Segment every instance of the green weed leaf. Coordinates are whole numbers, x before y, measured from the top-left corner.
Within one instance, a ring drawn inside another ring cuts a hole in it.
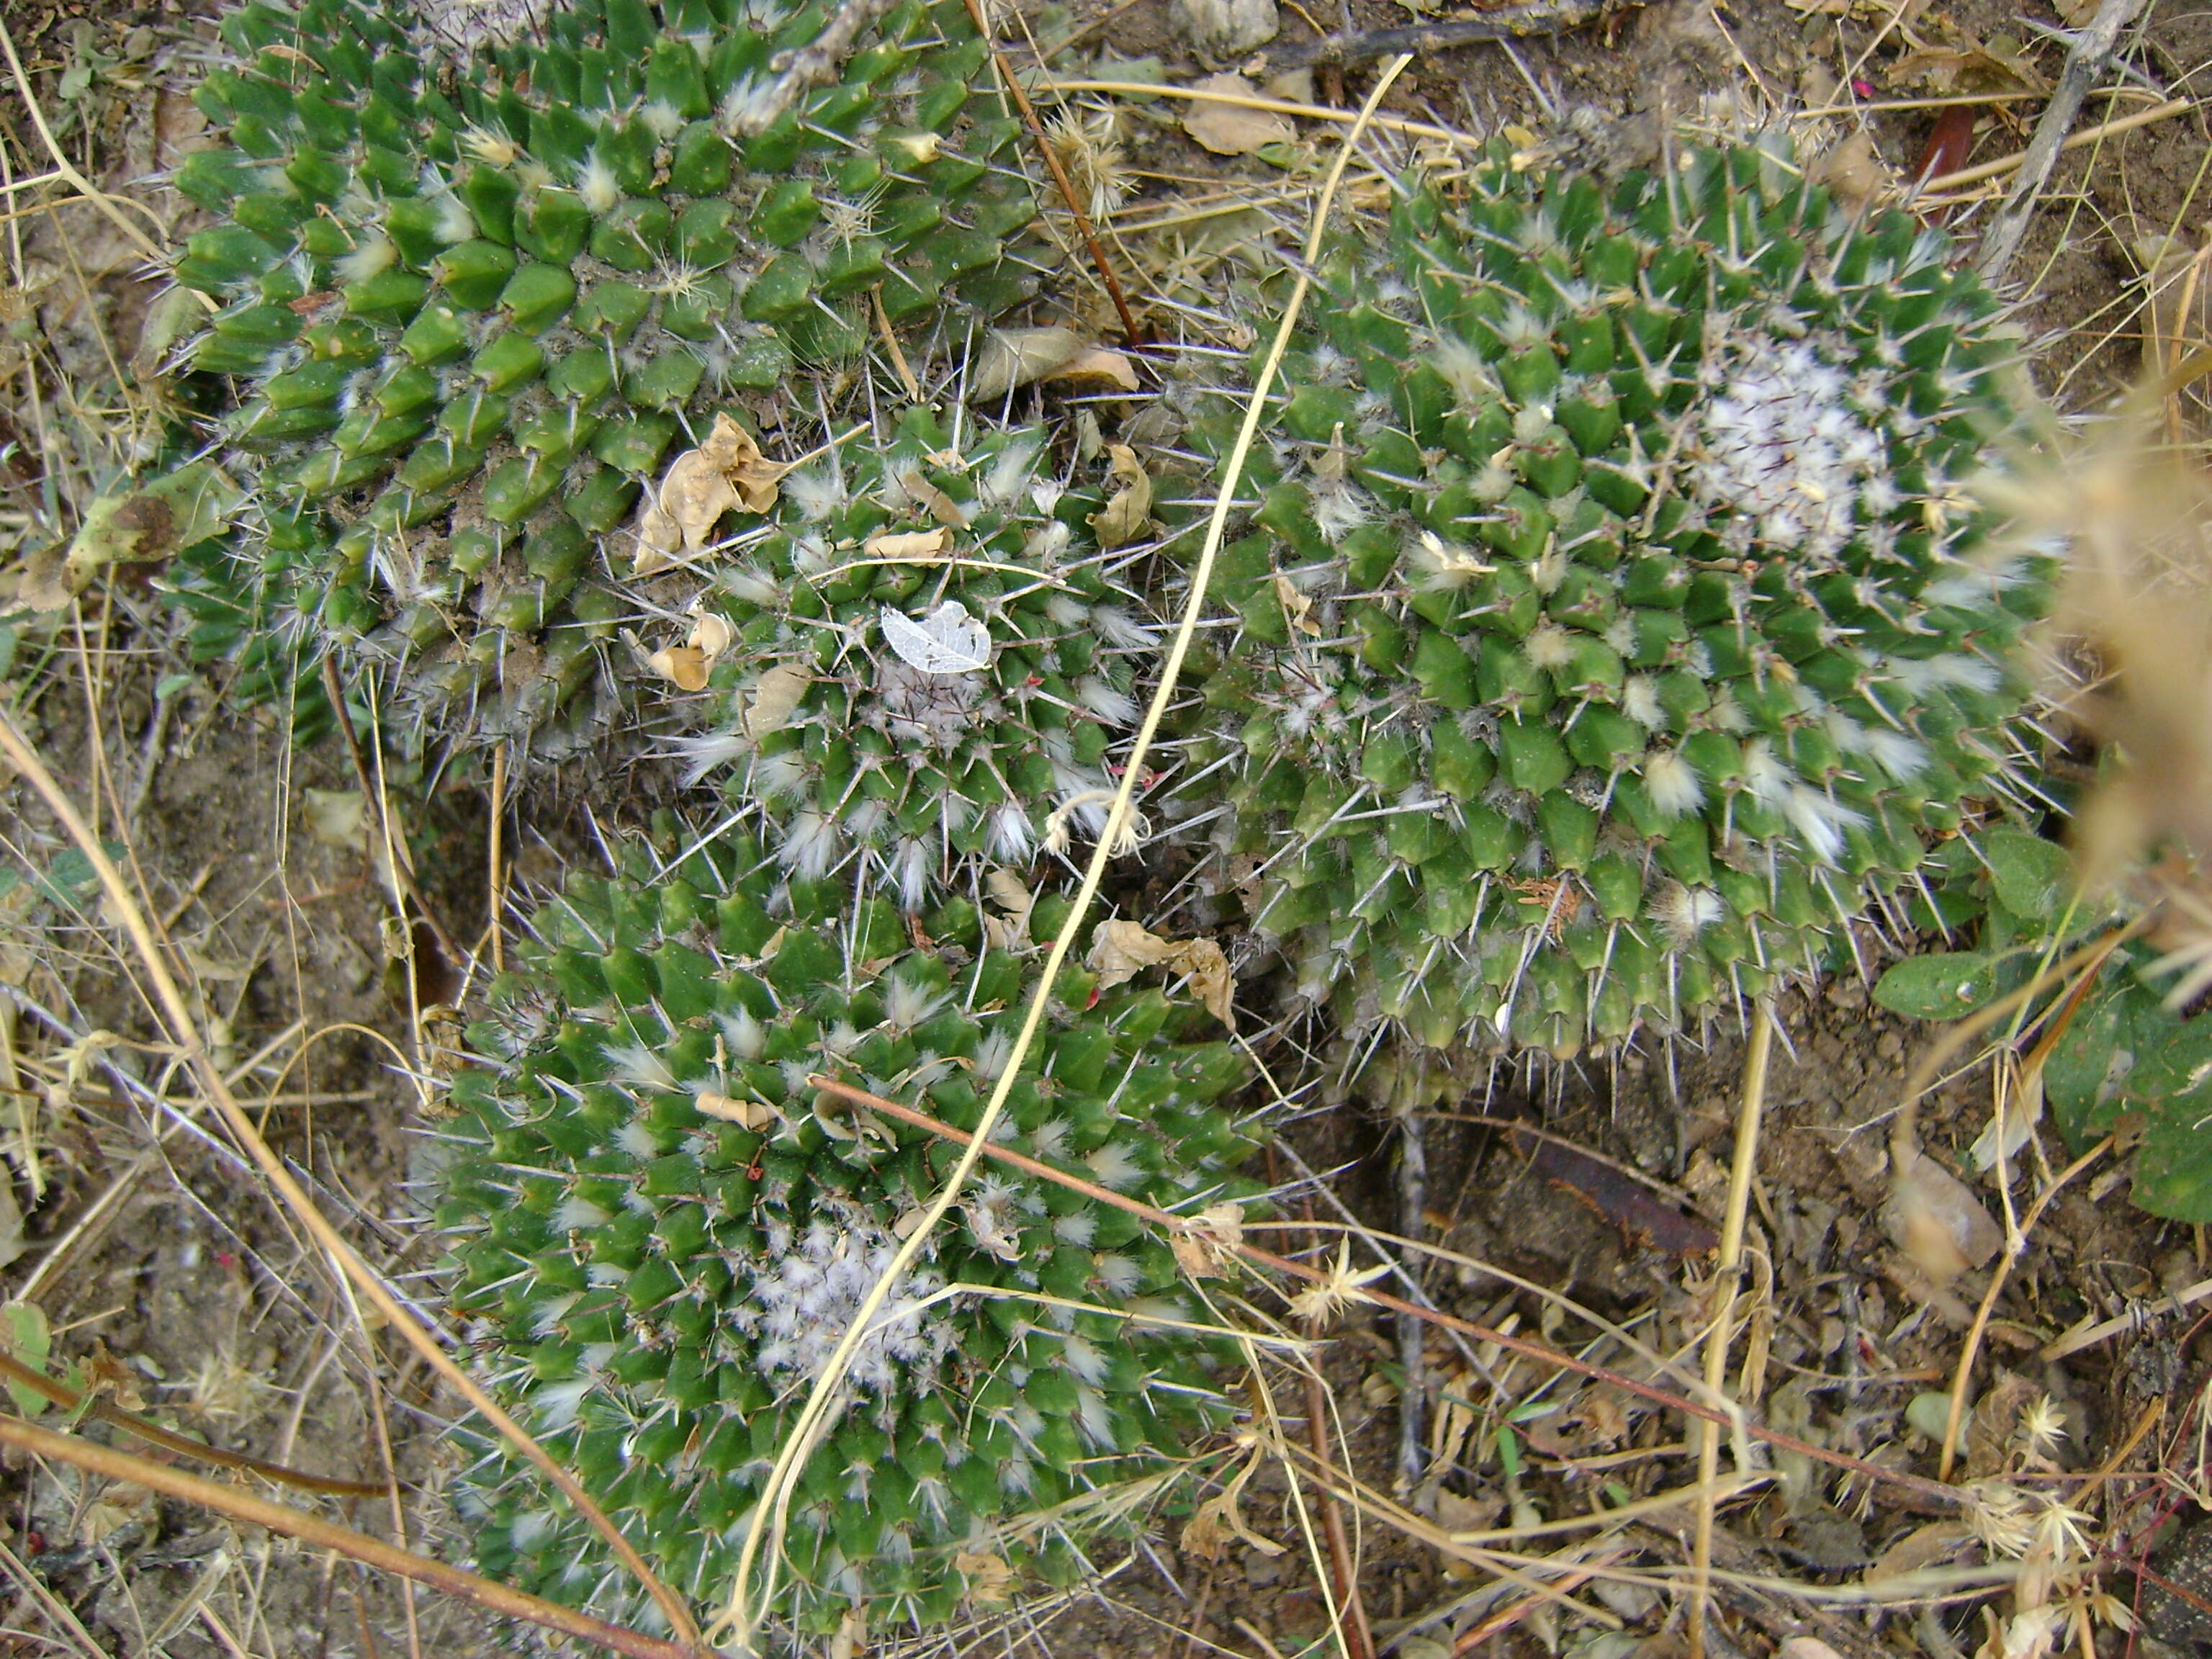
[[[2066,850],[2057,843],[2015,829],[2002,828],[1991,831],[1982,842],[1996,896],[2006,908],[2019,916],[2040,920],[2055,916],[2063,902],[2071,883],[2071,862]]]
[[[1996,994],[1996,963],[1987,957],[1973,952],[1936,952],[1900,962],[1886,971],[1874,989],[1874,1000],[1885,1009],[1923,1019],[1960,1018],[1987,1005]]]

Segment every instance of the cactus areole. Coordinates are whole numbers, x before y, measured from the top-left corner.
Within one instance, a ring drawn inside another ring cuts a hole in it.
[[[213,449],[252,492],[246,520],[179,579],[210,644],[261,663],[271,639],[315,652],[332,644],[386,668],[390,688],[438,734],[526,737],[549,745],[605,712],[605,642],[653,611],[653,594],[627,580],[640,493],[745,394],[785,388],[797,369],[853,360],[871,332],[967,307],[990,313],[1026,293],[1003,242],[1033,216],[1012,114],[974,91],[988,56],[957,0],[893,4],[821,82],[783,100],[775,60],[819,35],[828,9],[707,0],[589,0],[514,13],[515,33],[471,26],[457,50],[428,6],[307,0],[295,12],[255,0],[222,26],[239,64],[210,73],[198,100],[227,143],[187,157],[173,182],[216,222],[191,236],[175,277],[219,306],[187,352],[190,366],[232,381]]]
[[[1903,216],[1847,211],[1772,144],[1674,155],[1667,167],[1617,179],[1520,169],[1500,147],[1449,198],[1415,182],[1402,189],[1384,234],[1335,243],[1284,364],[1278,406],[1248,477],[1249,532],[1224,550],[1216,593],[1231,609],[1190,731],[1192,792],[1257,928],[1279,939],[1304,994],[1353,1028],[1390,1020],[1416,1039],[1572,1049],[1652,1026],[1672,1030],[1826,960],[1847,925],[2008,787],[2021,689],[2009,657],[2044,596],[2040,568],[1982,548],[1984,525],[1957,489],[2017,430],[2014,349],[1990,295],[1947,264],[1947,241]],[[1225,396],[1194,422],[1199,446],[1223,453],[1235,419]]]

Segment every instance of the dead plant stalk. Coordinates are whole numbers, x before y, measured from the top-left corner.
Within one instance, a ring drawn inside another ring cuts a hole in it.
[[[1755,1005],[1744,1068],[1726,1209],[1716,1267],[1713,1307],[1705,1345],[1704,1374],[1707,1391],[1717,1394],[1723,1387],[1740,1287],[1743,1242],[1770,1067],[1774,1017],[1771,1003],[1763,997]],[[1698,1424],[1698,1495],[1695,1520],[1687,1638],[1690,1659],[1701,1659],[1705,1650],[1705,1622],[1709,1599],[1719,1447],[1718,1425],[1710,1420]]]

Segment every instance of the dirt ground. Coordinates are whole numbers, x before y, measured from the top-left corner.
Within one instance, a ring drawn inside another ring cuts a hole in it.
[[[388,1333],[366,1327],[327,1265],[197,1109],[167,1056],[128,1042],[152,1029],[103,932],[27,885],[0,899],[0,1079],[21,1104],[0,1118],[14,1188],[0,1214],[0,1294],[42,1309],[56,1355],[89,1369],[105,1398],[230,1448],[325,1476],[411,1483],[404,1536],[459,1556],[439,1492],[454,1407]],[[23,634],[9,690],[18,716],[80,800],[98,798],[198,977],[191,990],[272,1141],[351,1240],[436,1316],[435,1255],[407,1182],[417,1118],[404,974],[392,960],[385,883],[348,808],[360,785],[343,744],[292,745],[278,717],[228,710],[217,673],[188,665],[151,591],[122,581],[73,626]],[[1636,1351],[1690,1352],[1694,1297],[1735,1137],[1742,1038],[1721,1031],[1706,1045],[1474,1078],[1408,1122],[1352,1102],[1302,1122],[1282,1153],[1327,1175],[1316,1213],[1398,1232],[1405,1146],[1417,1139],[1426,1170],[1419,1294],[1445,1310],[1633,1370]],[[1884,1227],[1889,1113],[1927,1030],[1872,1008],[1863,983],[1840,980],[1784,1000],[1752,1222],[1759,1367],[1747,1389],[1776,1426],[1879,1465],[1930,1475],[1936,1458],[1913,1399],[1946,1388],[1988,1270],[1932,1285]],[[1563,37],[1464,48],[1424,61],[1389,96],[1390,111],[1478,131],[1664,115],[1723,127],[1763,109],[1990,94],[1970,162],[2020,150],[2057,70],[2057,14],[1980,0],[1920,6],[1660,0]],[[10,1455],[0,1510],[0,1653],[335,1656],[487,1651],[515,1639],[477,1611],[173,1502]],[[2115,1596],[2136,1601],[2130,1561],[2203,1481],[2204,1337],[2157,1298],[2207,1276],[2203,1240],[2128,1208],[2117,1172],[2100,1166],[2069,1185],[2034,1231],[1994,1309],[1981,1376],[1991,1404],[1967,1469],[1994,1469],[1997,1429],[2046,1393],[2063,1416],[2056,1468],[2118,1469],[2097,1511]],[[1322,1356],[1333,1444],[1365,1485],[1458,1530],[1631,1503],[1690,1474],[1681,1418],[1431,1331],[1412,1379],[1396,1322],[1367,1309],[1351,1316]],[[10,222],[0,326],[0,544],[17,560],[46,553],[129,451],[158,398],[142,347],[160,292],[135,238],[81,202]],[[2146,313],[2141,282],[2169,232],[2196,251],[2209,137],[2196,106],[2069,155],[2014,270],[2040,380],[2070,410],[2103,405],[2139,372],[2145,329],[2190,325]],[[1723,1518],[1720,1642],[1752,1655],[1809,1636],[1842,1655],[1973,1653],[1988,1632],[1970,1604],[1918,1619],[1820,1599],[1882,1561],[1928,1567],[1966,1553],[1910,1492],[1799,1464]],[[1245,1489],[1249,1536],[1206,1558],[1167,1519],[1083,1596],[1024,1609],[973,1650],[1117,1657],[1325,1651],[1331,1601],[1280,1465],[1268,1462]],[[10,3],[4,15],[58,140],[79,165],[151,208],[129,222],[173,235],[181,204],[148,180],[200,130],[185,95],[212,34],[198,7]],[[1540,1607],[1456,1651],[1671,1655],[1680,1638],[1650,1577],[1685,1559],[1679,1510],[1620,1533],[1571,1617]],[[1351,1521],[1365,1617],[1409,1659],[1434,1659],[1518,1595],[1370,1516]],[[457,784],[409,826],[431,904],[465,946],[485,927],[483,794]],[[1165,103],[1120,103],[1127,218],[1267,167],[1196,149]],[[1028,18],[1047,40],[1098,24],[1057,69],[1128,79],[1113,60],[1158,57],[1171,84],[1202,75],[1161,0]],[[2212,57],[2212,14],[2159,3],[2126,60],[2148,98],[2192,98]],[[527,859],[635,809],[616,790],[526,798],[509,833]],[[1978,1071],[1948,1082],[1920,1113],[1923,1147],[1953,1169],[1990,1115],[1990,1081]],[[1923,166],[1937,111],[1875,111],[1874,154],[1898,177]],[[61,842],[18,781],[1,830],[17,859],[52,871]],[[2212,1653],[2183,1603],[2153,1601],[2137,1644]],[[50,165],[14,94],[0,137],[15,178]],[[2127,1316],[2127,1328],[2059,1360],[2039,1351],[2076,1324]],[[396,1521],[381,1499],[338,1498],[330,1512],[389,1537]],[[1370,81],[1359,69],[1316,76],[1316,99],[1355,102]],[[1402,1400],[1410,1379],[1420,1399],[1414,1471],[1401,1469]],[[1320,0],[1312,18],[1285,4],[1285,40],[1346,21]],[[1304,1434],[1309,1397],[1285,1380],[1276,1401],[1288,1432]],[[1514,1401],[1517,1474],[1502,1468],[1497,1401]],[[1351,0],[1354,24],[1402,23],[1404,7]],[[1491,1271],[1516,1274],[1578,1304],[1574,1312]],[[1810,131],[1834,144],[1856,125],[1838,115]],[[2095,1645],[2118,1655],[2130,1639],[2107,1624]]]

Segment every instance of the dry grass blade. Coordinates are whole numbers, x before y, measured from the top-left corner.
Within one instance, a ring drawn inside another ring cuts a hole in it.
[[[1000,1121],[1043,1019],[1055,981],[1091,910],[1107,866],[1131,820],[1144,763],[1176,691],[1200,621],[1212,569],[1224,540],[1245,460],[1257,436],[1270,390],[1304,302],[1310,280],[1303,266],[1294,279],[1275,337],[1255,380],[1236,443],[1226,459],[1200,551],[1191,569],[1187,606],[1161,669],[1160,681],[1127,757],[1118,787],[1070,908],[1042,967],[1026,1014],[961,1158],[860,1306],[816,1381],[766,1482],[740,1555],[728,1603],[709,1628],[708,1639],[719,1646],[734,1632],[749,1643],[765,1617],[773,1593],[788,1506],[798,1477],[829,1423],[853,1357],[893,1286],[909,1271],[981,1158],[994,1127]],[[1306,250],[1306,267],[1318,253],[1339,184],[1363,129],[1356,123],[1335,158],[1318,197]],[[1386,68],[1363,107],[1363,120],[1372,112],[1410,60],[1400,58]],[[758,1598],[754,1597],[750,1580],[764,1545],[770,1547]]]
[[[236,1140],[321,1248],[428,1365],[538,1468],[607,1540],[624,1565],[650,1593],[683,1644],[696,1649],[699,1634],[684,1604],[654,1576],[639,1554],[573,1477],[473,1382],[360,1255],[334,1229],[258,1132],[212,1057],[143,908],[104,848],[9,713],[0,710],[0,750],[33,785],[94,871],[111,909],[131,938],[173,1040]]]
[[[636,1659],[689,1659],[697,1650],[616,1626],[310,1514],[82,1438],[46,1430],[12,1416],[0,1414],[0,1443],[198,1504],[463,1597],[495,1611]]]
[[[1705,1352],[1704,1378],[1708,1392],[1717,1394],[1723,1387],[1740,1285],[1743,1243],[1769,1074],[1774,1017],[1771,1004],[1762,998],[1754,1006],[1751,1035],[1746,1055],[1725,1213],[1713,1285],[1714,1303]],[[1696,1514],[1687,1635],[1691,1659],[1699,1659],[1705,1650],[1705,1623],[1709,1596],[1719,1446],[1719,1425],[1709,1419],[1698,1426],[1698,1498]]]

